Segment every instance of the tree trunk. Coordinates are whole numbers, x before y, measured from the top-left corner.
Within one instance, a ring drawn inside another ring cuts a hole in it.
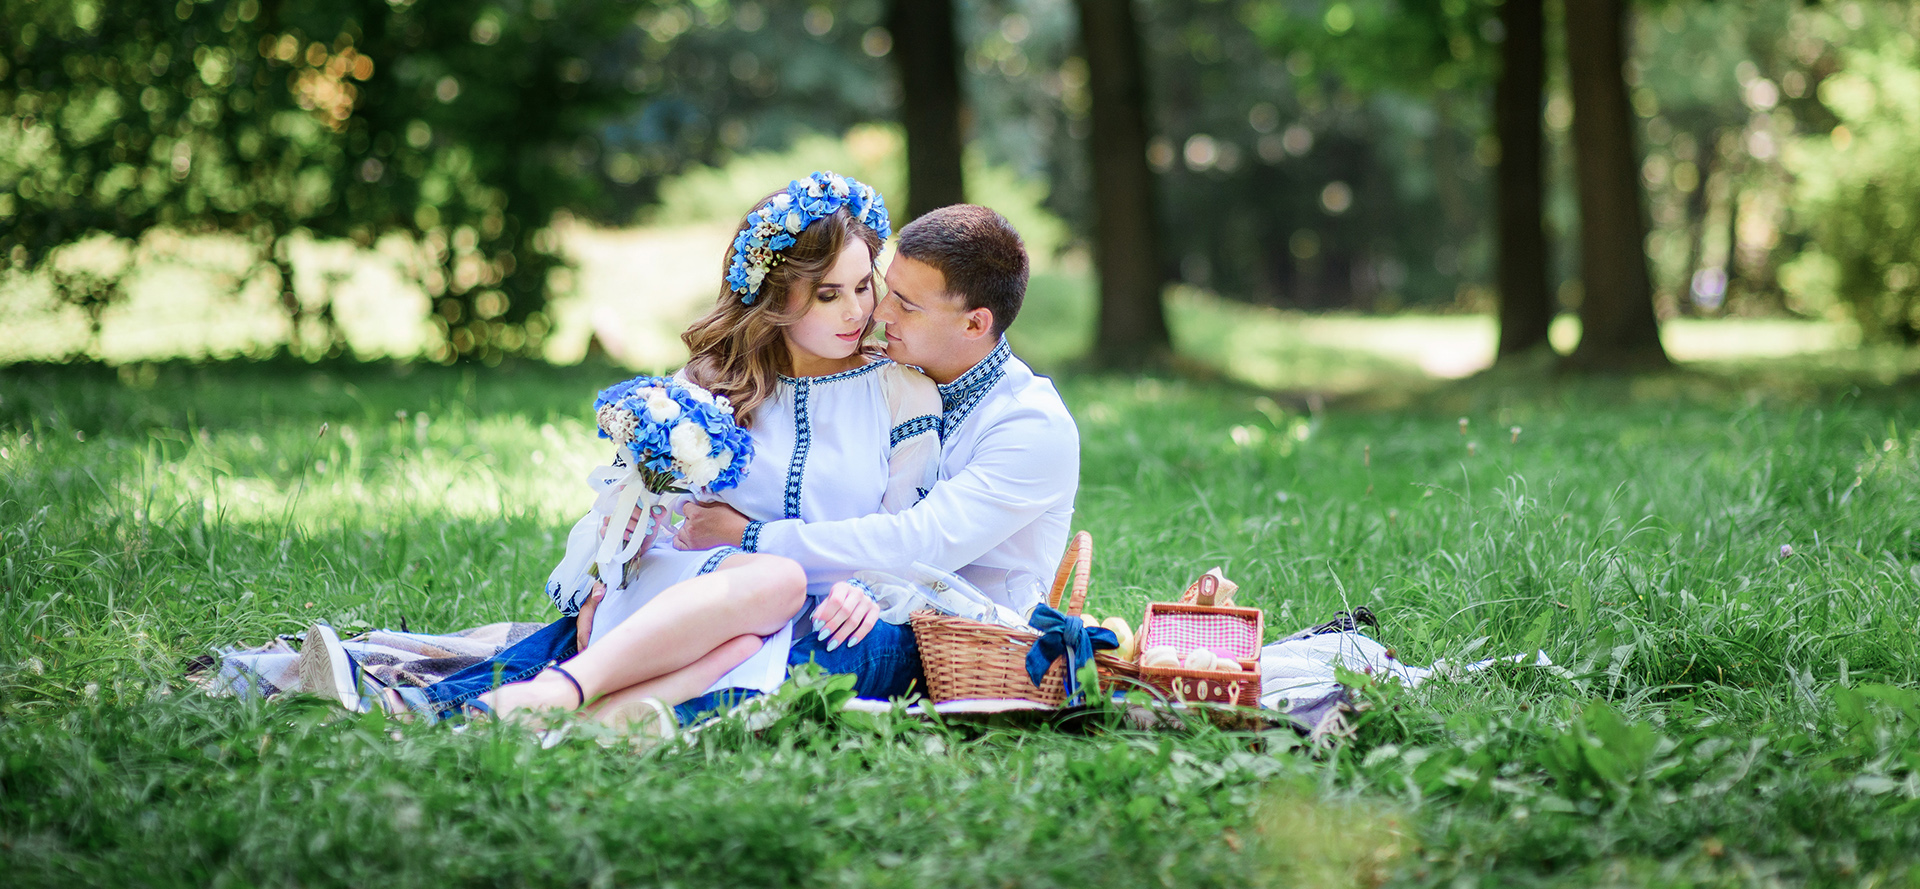
[[[1496,178],[1496,283],[1499,295],[1498,359],[1532,352],[1547,344],[1554,308],[1548,285],[1548,249],[1544,226],[1543,145],[1541,119],[1545,62],[1543,0],[1506,0],[1499,11],[1506,34],[1502,49],[1502,68],[1495,92],[1495,130],[1500,149]]]
[[[1648,227],[1638,179],[1639,156],[1633,140],[1634,122],[1623,74],[1626,46],[1626,0],[1572,0],[1565,4],[1565,23],[1574,111],[1573,131],[1581,226],[1582,338],[1568,362],[1576,368],[1602,370],[1629,370],[1665,367],[1670,364],[1662,346],[1653,307],[1651,278],[1644,246]]]
[[[1162,300],[1163,274],[1157,228],[1155,182],[1146,157],[1148,141],[1146,71],[1132,0],[1076,0],[1088,67],[1091,104],[1091,149],[1095,204],[1095,256],[1101,296],[1094,357],[1096,364],[1117,368],[1137,368],[1169,356],[1172,347]]]
[[[963,100],[959,76],[959,57],[952,0],[892,0],[887,23],[895,44],[891,54],[900,78],[902,99],[901,118],[905,129],[908,172],[906,214],[899,220],[901,225],[932,210],[965,201],[962,161],[964,143],[960,120]]]

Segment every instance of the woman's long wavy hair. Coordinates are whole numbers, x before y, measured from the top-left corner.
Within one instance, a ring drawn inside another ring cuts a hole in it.
[[[730,399],[740,424],[750,427],[754,410],[774,393],[780,374],[792,372],[792,361],[781,332],[801,319],[813,305],[816,288],[852,237],[866,244],[875,263],[882,244],[877,233],[842,209],[807,226],[771,267],[752,306],[742,303],[740,295],[723,285],[715,306],[680,335],[691,354],[685,372],[692,382]],[[730,245],[721,265],[723,278],[733,256]],[[758,220],[749,213],[735,233]],[[755,211],[780,191],[753,204]],[[862,341],[872,332],[870,317]],[[878,354],[874,347],[862,347],[868,354]]]

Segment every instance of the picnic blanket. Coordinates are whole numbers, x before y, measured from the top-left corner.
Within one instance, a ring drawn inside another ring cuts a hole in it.
[[[547,625],[528,622],[498,622],[447,634],[425,634],[377,629],[341,640],[344,648],[373,676],[389,686],[427,686],[491,657]],[[303,641],[304,634],[289,634],[258,647],[219,649],[215,655],[199,658],[189,667],[189,677],[199,682],[209,693],[261,698],[301,691],[297,665],[298,651],[291,643]]]
[[[1337,668],[1389,678],[1415,688],[1436,675],[1457,676],[1484,670],[1500,662],[1554,666],[1544,651],[1483,660],[1456,667],[1441,661],[1423,668],[1396,660],[1384,645],[1356,630],[1303,632],[1260,648],[1262,687],[1261,706],[1314,736],[1342,730],[1341,714],[1354,704],[1351,690],[1338,681]],[[344,647],[371,675],[391,686],[427,686],[488,658],[545,626],[538,623],[502,622],[439,635],[377,629],[341,640]],[[302,641],[302,634],[282,635],[260,647],[223,649],[214,657],[199,658],[189,674],[211,693],[262,698],[301,691],[297,667],[298,652],[290,643]],[[995,713],[1039,707],[1029,701],[963,701],[935,708],[944,714]]]

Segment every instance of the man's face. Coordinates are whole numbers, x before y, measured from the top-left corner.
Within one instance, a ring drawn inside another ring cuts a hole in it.
[[[968,338],[968,313],[962,298],[947,293],[943,274],[933,266],[910,258],[895,256],[885,274],[888,292],[875,309],[874,319],[884,324],[888,355],[893,361],[921,367],[939,379],[943,369],[962,353]]]

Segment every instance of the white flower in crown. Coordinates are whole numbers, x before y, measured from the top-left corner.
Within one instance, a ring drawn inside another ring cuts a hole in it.
[[[664,391],[655,389],[646,396],[645,403],[649,415],[654,422],[667,422],[678,418],[682,412],[680,405],[676,402]]]
[[[822,170],[806,178],[793,180],[785,191],[775,195],[751,212],[734,240],[726,280],[729,288],[746,305],[754,305],[770,268],[781,259],[782,254],[809,225],[840,210],[848,210],[858,222],[874,229],[883,241],[891,235],[887,212],[879,193],[864,183]]]

